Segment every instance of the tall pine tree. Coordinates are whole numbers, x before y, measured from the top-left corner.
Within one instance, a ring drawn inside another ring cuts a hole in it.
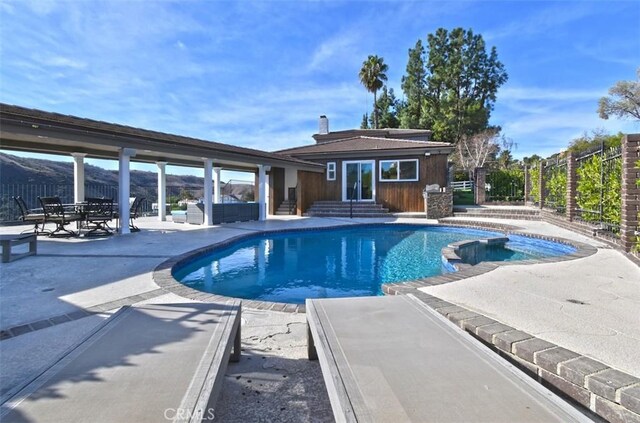
[[[409,50],[409,57],[406,69],[406,74],[402,78],[402,82],[401,86],[406,98],[406,102],[402,108],[400,115],[400,126],[403,128],[411,128],[413,129],[424,128],[427,123],[422,117],[422,110],[426,92],[425,48],[422,45],[422,41],[418,40],[414,48]]]
[[[426,94],[422,111],[427,127],[433,130],[435,140],[457,143],[463,137],[478,133],[488,128],[489,119],[495,103],[498,88],[506,82],[508,77],[503,65],[498,59],[495,46],[487,53],[485,43],[481,35],[476,35],[469,29],[456,28],[450,31],[440,28],[433,34],[427,35]]]

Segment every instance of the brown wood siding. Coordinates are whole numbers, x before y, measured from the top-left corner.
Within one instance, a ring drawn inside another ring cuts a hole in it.
[[[297,208],[297,214],[300,216],[307,211],[310,206],[316,201],[327,200],[326,187],[326,177],[324,173],[320,173],[298,170],[298,177]]]
[[[447,184],[447,166],[448,156],[444,154],[435,154],[430,156],[403,157],[383,156],[375,160],[376,202],[394,212],[424,212],[424,203],[422,195],[423,190],[426,185],[437,184],[443,187]],[[336,181],[326,181],[326,173],[316,173],[305,171],[298,171],[298,215],[302,214],[316,201],[328,200],[337,201],[342,201],[342,182],[343,160],[337,158],[313,160],[326,166],[327,162],[336,162]],[[414,182],[380,182],[380,160],[409,160],[418,158],[419,164],[419,180]],[[364,161],[372,159],[361,159]]]
[[[424,204],[422,194],[423,190],[426,185],[435,184],[442,186],[446,186],[447,169],[447,155],[441,154],[436,155],[416,157],[419,161],[419,180],[414,182],[379,182],[379,160],[376,160],[376,202],[393,212],[424,212]],[[408,157],[384,157],[380,160],[403,160],[409,159]]]
[[[269,207],[269,214],[274,215],[281,204],[284,200],[285,195],[285,172],[284,168],[276,167],[272,167],[270,172],[269,187],[269,196],[270,200]]]
[[[324,193],[323,200],[341,201],[342,167],[342,161],[337,159],[330,159],[326,160],[313,160],[315,162],[323,164],[325,168],[325,172],[321,174],[323,179]],[[332,181],[327,181],[326,168],[328,162],[336,162],[336,179]]]

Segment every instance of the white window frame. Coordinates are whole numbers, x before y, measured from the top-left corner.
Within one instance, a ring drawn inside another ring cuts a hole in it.
[[[419,161],[418,159],[380,159],[379,162],[379,176],[378,181],[383,183],[390,182],[414,182],[419,181],[420,174]],[[416,178],[410,179],[400,179],[400,162],[414,162],[416,165]],[[397,179],[383,179],[382,171],[383,173],[382,164],[387,163],[390,162],[397,162]]]
[[[336,162],[327,162],[327,181],[334,181],[336,180],[337,172]],[[331,177],[331,172],[333,172],[333,177]]]

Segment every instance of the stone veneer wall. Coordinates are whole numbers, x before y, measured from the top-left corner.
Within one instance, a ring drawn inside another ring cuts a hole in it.
[[[427,219],[438,219],[451,216],[453,215],[453,195],[451,191],[446,192],[427,192],[425,199],[425,210]]]

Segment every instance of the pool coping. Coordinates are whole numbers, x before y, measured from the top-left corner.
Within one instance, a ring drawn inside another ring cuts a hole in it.
[[[382,284],[381,289],[385,295],[393,295],[407,288],[415,289],[452,282],[483,274],[502,266],[551,263],[573,260],[589,256],[597,252],[597,248],[585,243],[557,237],[546,236],[533,233],[524,232],[521,227],[507,224],[498,224],[491,222],[471,225],[463,224],[440,224],[405,222],[392,222],[370,223],[347,223],[328,226],[305,228],[293,228],[257,231],[250,233],[233,236],[225,240],[192,250],[173,257],[159,264],[152,273],[153,280],[163,290],[191,300],[206,302],[226,301],[232,297],[203,292],[189,287],[176,280],[173,276],[172,271],[174,267],[196,259],[201,256],[216,250],[227,247],[237,242],[258,236],[287,232],[306,232],[372,226],[383,226],[387,225],[400,226],[439,227],[451,227],[499,231],[507,235],[511,234],[560,243],[574,247],[576,251],[566,255],[535,259],[506,262],[482,262],[476,265],[456,264],[458,271],[435,276],[416,279],[403,282]],[[241,299],[245,308],[295,313],[305,313],[305,305],[245,299]]]

